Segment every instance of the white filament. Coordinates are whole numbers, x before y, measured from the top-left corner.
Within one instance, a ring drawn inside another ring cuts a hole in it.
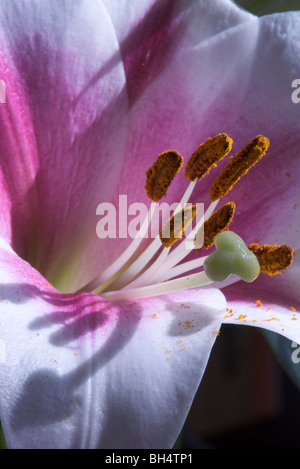
[[[152,204],[149,212],[137,236],[118,259],[100,275],[89,284],[89,288],[95,293],[100,294],[107,300],[114,301],[155,296],[190,288],[194,288],[210,284],[211,280],[207,277],[204,271],[185,276],[181,276],[190,271],[202,267],[205,257],[179,264],[194,248],[193,240],[205,222],[211,215],[218,202],[216,201],[211,203],[205,214],[188,236],[188,248],[185,240],[176,248],[170,252],[171,248],[164,248],[158,235],[142,253],[138,258],[130,262],[148,229],[157,204]],[[190,183],[175,210],[174,214],[182,209],[182,205],[188,202],[197,180]]]

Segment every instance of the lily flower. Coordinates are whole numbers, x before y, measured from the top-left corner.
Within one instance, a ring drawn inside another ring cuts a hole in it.
[[[227,0],[165,0],[41,1],[0,0],[1,43],[0,78],[5,83],[6,99],[0,106],[0,164],[1,168],[0,241],[0,418],[8,448],[171,448],[185,421],[222,323],[247,324],[275,331],[295,341],[300,340],[299,255],[299,107],[291,100],[291,83],[300,76],[299,45],[300,14],[290,13],[257,18]],[[184,260],[180,241],[170,248],[162,245],[160,238],[145,238],[147,224],[142,226],[135,240],[125,236],[101,239],[97,235],[97,207],[104,202],[117,208],[120,195],[126,195],[128,204],[143,203],[152,211],[145,184],[156,190],[159,180],[148,182],[157,155],[172,151],[183,157],[185,166],[200,144],[209,145],[219,135],[228,135],[231,150],[204,178],[176,174],[162,200],[172,203],[204,203],[206,221],[224,205],[236,209],[229,230],[216,236],[238,234],[263,270],[250,284],[234,275],[220,281],[215,263],[210,275],[201,258],[218,251],[212,246],[192,249]],[[271,144],[261,152],[262,159],[237,181],[217,206],[211,199],[210,187],[230,161],[230,156],[240,153],[258,135]],[[274,246],[287,245],[294,256],[292,266],[280,265],[277,276],[262,273],[266,262],[274,266]]]

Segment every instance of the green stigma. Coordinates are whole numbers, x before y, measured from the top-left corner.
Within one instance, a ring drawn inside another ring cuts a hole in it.
[[[260,266],[256,257],[247,247],[241,237],[239,237],[236,233],[229,231],[224,231],[215,237],[214,242],[216,249],[204,262],[204,268],[207,276],[213,281],[220,282],[226,279],[231,274],[235,274],[239,276],[246,282],[252,282],[257,278],[260,272]]]

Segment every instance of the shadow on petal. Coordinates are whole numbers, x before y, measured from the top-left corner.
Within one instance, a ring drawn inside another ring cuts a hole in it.
[[[28,283],[11,283],[9,284],[0,284],[0,298],[4,301],[8,301],[15,304],[19,304],[26,303],[38,295],[40,295],[40,290],[36,287]]]
[[[109,304],[95,295],[84,294],[74,295],[65,295],[58,292],[41,292],[37,287],[26,285],[25,291],[29,295],[24,297],[22,301],[28,301],[34,293],[41,296],[59,309],[33,320],[28,328],[36,331],[39,327],[44,329],[59,326],[56,332],[49,334],[49,342],[61,350],[63,356],[66,348],[72,348],[72,343],[76,344],[80,343],[82,351],[81,356],[86,358],[81,359],[80,364],[64,374],[42,367],[36,370],[29,375],[20,387],[20,391],[11,414],[11,425],[16,432],[26,427],[49,424],[67,419],[76,412],[82,413],[80,402],[76,396],[77,390],[84,385],[88,386],[88,382],[97,372],[108,364],[126,345],[130,341],[138,326],[142,312],[141,305],[133,303]],[[110,325],[104,333],[101,329],[110,321]],[[15,289],[17,285],[11,285],[11,292]],[[63,304],[67,310],[60,309]],[[109,319],[113,313],[113,320]],[[98,341],[101,345],[97,349]]]
[[[172,336],[187,336],[192,335],[198,332],[203,330],[210,325],[215,317],[215,308],[213,304],[211,306],[207,305],[202,306],[194,302],[186,302],[183,304],[178,306],[176,310],[174,307],[174,317],[173,321],[169,327],[168,334]]]
[[[66,419],[74,412],[76,405],[76,400],[74,396],[74,389],[69,381],[52,370],[44,368],[31,374],[24,383],[18,400],[11,414],[11,425],[14,430],[21,430],[25,427],[29,426],[49,424]]]

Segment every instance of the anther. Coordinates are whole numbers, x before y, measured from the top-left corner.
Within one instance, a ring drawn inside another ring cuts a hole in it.
[[[183,233],[192,222],[198,211],[198,207],[195,205],[189,205],[179,212],[173,215],[165,224],[159,234],[162,244],[167,248],[172,246],[176,242],[182,238]]]
[[[255,165],[260,158],[265,154],[269,146],[269,139],[263,136],[258,135],[238,153],[232,158],[214,182],[209,191],[212,201],[219,199],[230,191],[233,186],[240,178],[248,172],[251,167]]]
[[[286,269],[291,265],[293,258],[293,249],[286,245],[265,245],[260,246],[256,243],[254,243],[249,246],[249,250],[254,253],[259,262],[260,266],[261,272],[272,276],[277,274],[281,274],[282,270]]]
[[[148,197],[155,202],[159,201],[162,197],[166,195],[167,190],[176,174],[179,172],[183,164],[183,158],[178,152],[171,150],[173,151],[166,151],[160,154],[157,158],[153,165],[147,170],[146,175],[146,183],[145,187]]]
[[[208,138],[206,142],[200,145],[197,150],[193,153],[187,163],[185,170],[185,176],[188,180],[193,181],[197,178],[199,179],[208,173],[212,167],[216,166],[216,163],[228,154],[232,147],[232,139],[228,137],[225,133],[221,133],[212,138]]]
[[[235,210],[235,202],[229,202],[224,205],[207,220],[204,223],[204,239],[202,244],[201,239],[197,242],[197,234],[195,238],[194,244],[197,249],[202,247],[207,249],[214,244],[214,238],[220,233],[228,228],[233,219],[234,214]]]

